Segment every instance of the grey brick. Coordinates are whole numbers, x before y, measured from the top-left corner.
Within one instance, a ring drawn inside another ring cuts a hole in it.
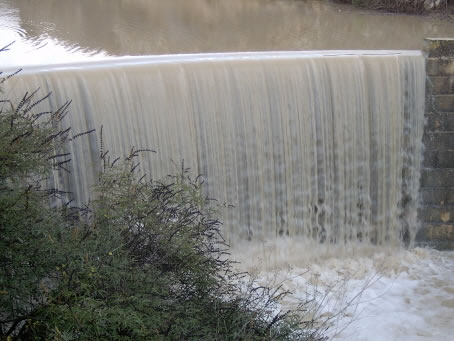
[[[423,142],[427,150],[454,150],[454,132],[428,132],[426,131],[423,137]]]
[[[427,88],[432,94],[454,94],[454,76],[435,76],[431,77],[428,77]]]
[[[427,53],[428,57],[439,57],[454,56],[454,39],[450,38],[426,38],[425,41],[424,51]]]
[[[447,205],[445,206],[441,206],[437,207],[431,206],[422,206],[419,211],[418,214],[420,221],[428,223],[437,223],[450,224],[454,223],[454,205]]]
[[[454,75],[454,58],[427,58],[426,63],[426,71],[427,75],[432,76],[450,76]]]
[[[454,205],[454,187],[447,187],[445,188],[421,188],[422,203],[425,205]]]
[[[454,187],[454,168],[450,169],[438,168],[440,169],[422,169],[421,174],[421,187]]]
[[[427,241],[454,241],[454,224],[423,224],[418,232],[417,239]]]
[[[454,113],[438,113],[430,112],[425,115],[427,122],[425,129],[426,132],[445,132],[450,131],[454,132]]]
[[[445,151],[433,150],[425,149],[424,155],[423,166],[429,168],[454,168],[454,151]]]
[[[432,103],[433,109],[434,111],[443,112],[454,112],[454,95],[435,95],[437,96],[432,96]]]

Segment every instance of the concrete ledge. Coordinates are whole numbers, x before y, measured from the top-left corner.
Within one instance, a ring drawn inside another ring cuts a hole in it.
[[[436,95],[439,94],[454,94],[454,76],[431,76],[433,77],[428,77],[428,85],[427,83],[428,88],[430,87],[431,92]]]
[[[424,145],[426,146],[426,150],[454,150],[454,132],[425,132],[423,139]]]
[[[449,131],[454,132],[454,112],[443,113],[443,112],[438,113],[430,112],[425,114],[426,120],[427,118],[427,123],[425,127],[425,132],[445,132]],[[454,150],[454,145],[453,148]]]
[[[447,186],[450,187],[454,187],[454,168],[450,169],[440,168],[442,169],[423,169],[421,172],[421,178],[420,182],[422,188],[431,187],[443,187]]]
[[[454,38],[425,38],[425,45],[424,50],[429,58],[435,57],[439,57],[454,56]]]
[[[426,71],[427,75],[432,76],[450,76],[454,74],[454,58],[428,58],[426,61]]]
[[[418,215],[421,221],[426,223],[453,224],[454,222],[454,205],[448,206],[439,207],[433,206],[424,206],[419,209]]]
[[[433,150],[425,149],[424,155],[423,166],[427,168],[454,168],[454,151],[445,151]]]
[[[421,192],[423,205],[454,205],[454,187],[445,187],[441,188],[421,188]]]

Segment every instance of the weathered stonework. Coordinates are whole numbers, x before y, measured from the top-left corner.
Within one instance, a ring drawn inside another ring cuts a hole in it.
[[[418,214],[422,225],[417,237],[419,242],[432,245],[439,248],[449,248],[454,249],[454,39],[426,39],[426,46],[425,50],[426,56],[426,125],[423,139],[425,147],[423,167],[421,175],[421,198],[422,204]]]
[[[431,81],[432,91],[433,91],[439,94],[450,94],[454,93],[454,77],[444,76],[433,76],[432,78],[431,76]]]
[[[446,169],[450,168],[454,168],[454,151],[444,151],[425,149],[424,156],[423,167],[427,169],[436,168],[442,168]]]
[[[421,175],[421,186],[424,188],[444,187],[445,186],[450,187],[454,187],[454,168],[423,168]]]
[[[428,58],[452,58],[454,54],[454,38],[426,38],[425,41],[425,51]]]
[[[454,131],[454,116],[452,113],[448,113],[438,112],[439,113],[431,112],[426,112],[426,119],[427,121],[426,126],[426,130],[429,131],[447,132]]]

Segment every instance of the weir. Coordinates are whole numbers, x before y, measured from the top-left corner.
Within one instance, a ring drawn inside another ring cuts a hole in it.
[[[72,155],[71,174],[55,174],[55,187],[72,190],[78,203],[87,202],[91,196],[90,188],[96,181],[99,171],[100,127],[103,126],[103,145],[112,155],[125,156],[132,147],[155,149],[157,154],[140,154],[142,170],[155,180],[179,171],[182,159],[193,175],[202,174],[205,178],[207,195],[235,207],[223,212],[224,232],[228,240],[258,240],[287,236],[328,244],[350,244],[360,242],[365,244],[394,245],[413,243],[418,228],[417,213],[424,116],[425,64],[423,54],[415,51],[326,51],[316,53],[284,52],[212,54],[124,58],[101,62],[30,68],[7,83],[7,94],[16,98],[39,87],[42,95],[52,90],[51,106],[55,109],[68,100],[73,100],[70,111],[63,124],[71,127],[74,134],[96,128],[96,133],[74,140],[70,146]]]

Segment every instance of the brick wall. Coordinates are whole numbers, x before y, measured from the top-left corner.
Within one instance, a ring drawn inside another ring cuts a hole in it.
[[[423,140],[425,145],[424,161],[421,177],[421,197],[422,203],[419,214],[422,225],[417,237],[418,241],[443,249],[447,248],[454,249],[454,39],[426,39],[426,107],[425,114],[427,122],[425,128]]]

